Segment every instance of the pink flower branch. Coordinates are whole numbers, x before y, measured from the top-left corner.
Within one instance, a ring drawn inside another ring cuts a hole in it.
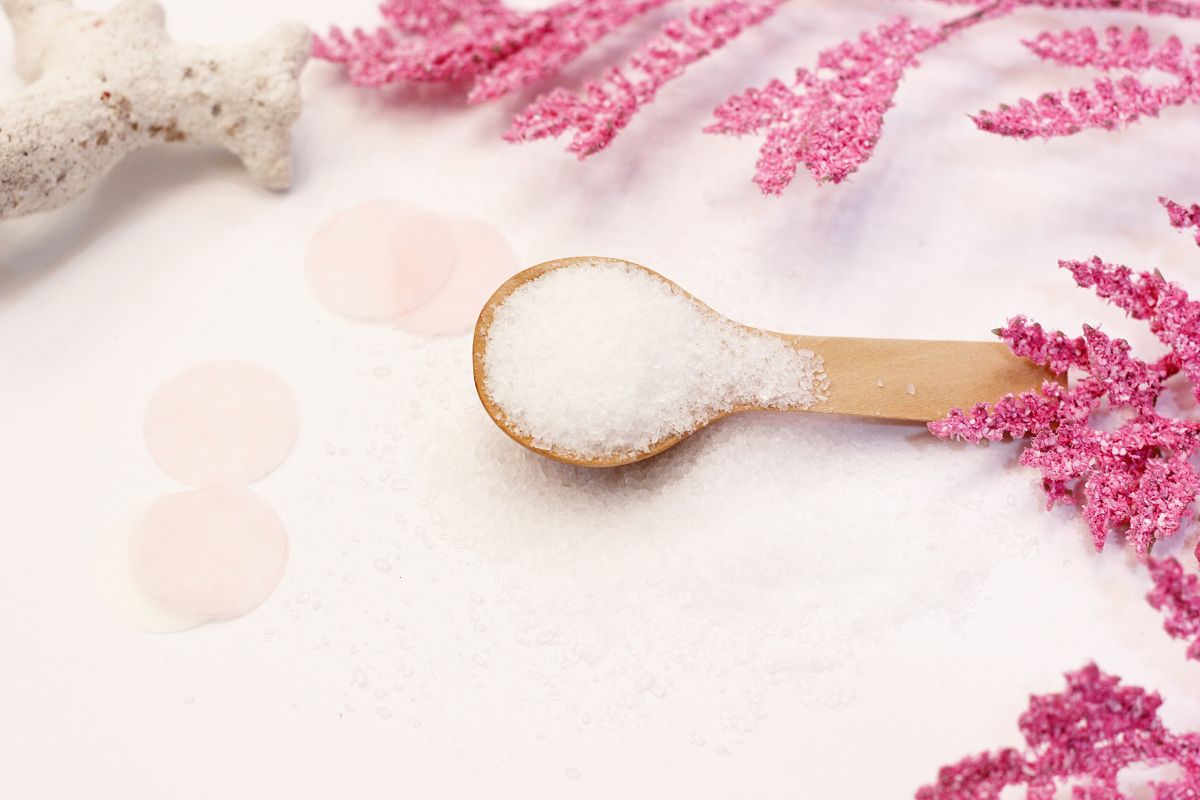
[[[1191,300],[1183,289],[1155,273],[1134,274],[1129,268],[1093,260],[1059,262],[1079,284],[1124,310],[1132,318],[1145,321],[1170,352],[1156,361],[1146,362],[1134,356],[1128,343],[1085,325],[1079,338],[1048,331],[1017,316],[997,332],[1016,354],[1049,367],[1058,376],[1074,376],[1072,387],[1047,382],[1040,392],[1005,397],[993,404],[981,404],[969,411],[956,410],[928,427],[938,437],[974,442],[1029,437],[1019,461],[1040,471],[1049,503],[1074,502],[1082,494],[1084,517],[1097,550],[1102,548],[1111,532],[1120,531],[1139,555],[1147,555],[1156,540],[1177,534],[1200,489],[1200,476],[1187,460],[1200,448],[1200,420],[1165,417],[1155,409],[1166,379],[1183,371],[1200,401],[1200,303]],[[1093,418],[1103,405],[1128,414],[1115,431],[1096,425]]]
[[[1170,731],[1159,717],[1162,697],[1135,686],[1122,685],[1118,677],[1104,673],[1093,663],[1075,672],[1066,674],[1066,691],[1031,697],[1027,708],[1017,723],[1025,741],[1025,749],[1008,748],[969,756],[940,770],[936,782],[916,791],[916,800],[999,800],[1007,787],[1023,787],[1029,800],[1051,800],[1069,786],[1075,800],[1130,800],[1117,785],[1121,771],[1130,766],[1153,767],[1176,765],[1180,776],[1163,781],[1148,782],[1154,800],[1183,800],[1200,796],[1200,733]]]
[[[1175,558],[1149,559],[1148,564],[1154,588],[1147,596],[1149,603],[1164,614],[1164,629],[1172,638],[1190,640],[1186,657],[1200,661],[1200,576],[1185,573],[1181,564]]]
[[[500,62],[477,79],[468,95],[468,101],[475,103],[495,99],[517,89],[534,84],[553,75],[585,52],[588,47],[639,16],[671,0],[641,0],[637,2],[615,4],[582,3],[556,18],[551,29],[534,43]]]
[[[897,16],[856,37],[821,51],[814,66],[799,68],[790,80],[774,80],[736,94],[717,107],[707,133],[762,137],[754,180],[766,194],[780,194],[802,167],[818,182],[841,183],[873,156],[900,81],[939,45],[982,24],[1030,7],[1061,11],[1115,11],[1191,19],[1200,17],[1200,0],[930,0],[960,9],[958,17],[926,27]],[[316,56],[341,65],[355,85],[377,87],[396,82],[465,82],[468,102],[490,101],[556,77],[562,69],[609,35],[672,0],[563,0],[537,11],[514,10],[499,0],[386,0],[380,8],[388,25],[373,31],[332,29],[313,49]],[[1091,28],[1037,35],[1025,43],[1036,56],[1054,64],[1095,70],[1102,74],[1088,87],[1051,93],[979,113],[973,119],[980,130],[1020,138],[1063,136],[1091,128],[1114,130],[1168,108],[1200,101],[1200,49],[1186,46],[1175,36],[1156,46],[1144,29],[1110,28],[1100,34]],[[660,27],[625,65],[610,67],[577,92],[555,87],[518,112],[504,138],[519,142],[572,134],[568,150],[583,158],[607,147],[664,86],[750,28],[765,23],[785,0],[701,0]],[[1144,80],[1150,71],[1169,78],[1167,82]]]
[[[1102,71],[1123,70],[1138,72],[1157,70],[1176,79],[1169,85],[1148,85],[1132,74],[1115,79],[1105,77],[1095,80],[1090,89],[1081,88],[1044,94],[1035,101],[1023,100],[995,111],[984,111],[972,118],[980,130],[1023,139],[1072,135],[1086,129],[1112,130],[1133,123],[1146,116],[1157,116],[1164,108],[1200,101],[1200,51],[1193,47],[1185,50],[1178,37],[1170,37],[1158,48],[1152,48],[1147,32],[1139,27],[1128,33],[1109,27],[1103,41],[1090,29],[1056,35],[1044,34],[1026,45],[1044,59],[1063,66],[1091,67]]]
[[[555,73],[599,40],[644,13],[671,0],[565,0],[540,11],[516,11],[495,0],[386,0],[380,10],[391,25],[369,33],[357,28],[349,34],[335,27],[326,38],[317,38],[313,55],[343,65],[352,81],[359,86],[376,87],[395,82],[450,82],[474,79],[470,97],[476,101],[494,99],[514,89]]]
[[[745,2],[741,0],[724,0],[690,11],[685,18],[671,21],[632,58],[627,68],[611,68],[601,81],[589,82],[579,94],[557,89],[539,98],[516,117],[505,138],[515,142],[559,136],[569,130],[576,131],[568,150],[584,158],[606,147],[639,109],[651,101],[665,84],[681,75],[688,66],[711,54],[748,28],[760,23],[772,14],[784,0]]]
[[[1121,10],[1186,17],[1200,17],[1200,3],[1136,2],[1132,0],[999,0],[942,3],[974,6],[976,11],[934,27],[919,27],[900,16],[853,40],[821,52],[815,69],[800,68],[790,85],[778,80],[732,97],[714,111],[716,121],[705,132],[736,135],[761,134],[764,138],[754,179],[766,194],[781,194],[802,164],[817,182],[839,183],[857,170],[872,156],[902,76],[919,65],[918,57],[951,38],[982,23],[1011,14],[1025,5],[1068,10]],[[982,130],[1027,138],[1037,135],[1061,135],[1088,127],[1115,127],[1162,108],[1186,102],[1195,90],[1197,61],[1175,38],[1156,51],[1150,48],[1148,36],[1141,29],[1125,39],[1113,28],[1103,44],[1091,30],[1058,35],[1043,34],[1027,44],[1038,56],[1057,63],[1108,69],[1157,69],[1175,75],[1179,82],[1171,87],[1147,87],[1131,77],[1098,81],[1092,91],[1078,90],[1065,99],[1059,95],[1046,95],[1036,103],[1021,101],[1017,107],[982,113],[974,120]]]
[[[1189,207],[1185,207],[1165,197],[1160,197],[1159,200],[1166,210],[1169,216],[1170,222],[1173,227],[1184,229],[1189,228],[1196,228],[1195,240],[1200,246],[1200,204],[1193,204]]]
[[[892,106],[892,98],[905,71],[917,64],[917,56],[940,42],[946,34],[942,30],[915,26],[901,16],[862,36],[858,41],[844,43],[820,53],[816,70],[798,69],[792,86],[775,79],[761,90],[750,89],[729,99],[715,110],[716,122],[706,128],[705,132],[738,135],[763,133],[764,139],[754,179],[766,194],[779,194],[792,180],[800,163],[819,181],[840,182],[870,157],[882,131],[884,113]]]

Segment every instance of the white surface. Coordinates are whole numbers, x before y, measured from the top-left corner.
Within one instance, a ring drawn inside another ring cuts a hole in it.
[[[6,797],[692,797],[905,797],[961,755],[1017,741],[1015,722],[1028,692],[1057,690],[1061,673],[1092,659],[1129,680],[1163,690],[1168,720],[1200,728],[1195,670],[1141,598],[1148,581],[1119,547],[1094,556],[1081,521],[1066,510],[1044,513],[1034,473],[1018,467],[1013,445],[977,449],[940,443],[912,428],[792,415],[731,419],[639,470],[598,476],[557,468],[517,449],[489,422],[472,394],[467,336],[435,341],[334,319],[309,297],[301,270],[307,234],[334,211],[385,194],[489,219],[507,230],[525,263],[574,254],[613,254],[654,267],[735,319],[772,329],[821,334],[977,338],[1016,311],[1071,329],[1088,320],[1145,343],[1148,335],[1073,285],[1055,259],[1098,255],[1161,270],[1200,291],[1200,250],[1167,227],[1156,194],[1198,199],[1200,112],[1181,108],[1122,135],[1090,134],[1046,145],[1003,141],[975,132],[963,113],[1080,78],[1039,68],[1016,42],[1021,35],[1113,16],[1024,14],[936,52],[903,88],[876,158],[847,186],[817,188],[801,178],[782,200],[761,199],[749,181],[757,144],[698,135],[708,110],[732,91],[810,61],[814,50],[896,11],[892,2],[800,4],[737,46],[742,62],[724,58],[698,68],[637,119],[612,150],[580,166],[551,144],[512,149],[496,140],[514,103],[463,111],[435,91],[354,92],[320,64],[305,75],[306,109],[297,129],[297,185],[287,196],[264,194],[221,152],[164,150],[136,154],[85,199],[54,215],[0,225],[0,357],[4,550],[0,559],[0,794]],[[297,390],[304,428],[292,458],[257,488],[288,522],[294,554],[280,589],[264,607],[244,619],[173,635],[146,635],[112,621],[90,580],[96,538],[125,512],[174,487],[149,461],[139,429],[147,398],[161,379],[202,358],[254,358],[279,371]],[[172,34],[204,43],[249,36],[277,21],[278,3],[168,3]],[[311,24],[372,19],[371,4],[306,1],[287,9]],[[587,524],[564,524],[584,496],[606,499]],[[673,525],[645,526],[673,507]]]

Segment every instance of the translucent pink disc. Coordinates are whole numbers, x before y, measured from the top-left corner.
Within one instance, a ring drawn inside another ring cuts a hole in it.
[[[137,518],[128,540],[129,569],[138,588],[172,612],[211,620],[228,619],[244,615],[265,601],[280,581],[288,558],[288,540],[284,525],[272,508],[248,488],[226,487],[190,491],[163,496],[152,501]]]
[[[271,370],[248,361],[218,360],[197,364],[165,382],[151,397],[144,420],[145,442],[152,458],[170,477],[196,488],[250,483],[267,475],[287,457],[299,433],[299,414],[295,398],[287,384]]]
[[[137,514],[131,514],[108,529],[99,540],[96,553],[96,583],[101,600],[117,620],[135,629],[153,633],[177,632],[195,627],[208,621],[206,617],[178,612],[168,608],[144,592],[133,579],[129,556],[129,540],[137,522]]]
[[[397,200],[377,199],[341,211],[319,228],[310,241],[305,266],[307,280],[317,300],[331,311],[351,318],[372,321],[391,321],[427,302],[448,280],[454,264],[455,244],[450,228],[434,212]]]
[[[398,327],[412,332],[430,335],[456,334],[472,330],[483,305],[495,290],[517,271],[517,261],[510,245],[501,232],[493,226],[475,218],[461,215],[443,215],[442,220],[451,231],[456,250],[453,270],[447,283],[429,302],[396,320]]]

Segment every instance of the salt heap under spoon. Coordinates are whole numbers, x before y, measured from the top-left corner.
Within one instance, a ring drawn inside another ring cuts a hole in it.
[[[1002,343],[803,336],[766,331],[729,320],[653,270],[616,258],[576,257],[542,263],[514,275],[491,296],[478,318],[473,343],[473,373],[478,394],[489,415],[507,435],[531,450],[566,463],[596,467],[622,466],[662,452],[692,433],[729,414],[755,410],[804,411],[926,422],[943,417],[950,410],[1040,387],[1051,373],[1014,355]]]

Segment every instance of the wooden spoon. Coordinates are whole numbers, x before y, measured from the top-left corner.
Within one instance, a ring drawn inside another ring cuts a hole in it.
[[[951,408],[969,409],[978,402],[991,402],[1005,395],[1040,388],[1044,381],[1056,379],[1048,370],[1017,357],[1001,342],[946,341],[806,336],[767,331],[736,323],[740,327],[768,336],[778,337],[798,348],[810,350],[823,359],[825,371],[830,380],[828,399],[803,410],[814,412],[926,423],[944,417]],[[661,439],[642,451],[603,457],[585,457],[560,448],[539,446],[509,420],[488,391],[485,361],[489,329],[496,311],[516,289],[552,270],[606,261],[641,269],[695,301],[688,292],[652,270],[617,258],[576,257],[544,262],[516,274],[499,287],[484,306],[476,324],[473,342],[473,368],[475,385],[482,404],[495,423],[512,439],[533,451],[565,463],[593,467],[610,467],[633,463],[666,450],[700,428],[730,414],[758,410],[802,410],[770,408],[747,404],[714,415],[692,430]]]

